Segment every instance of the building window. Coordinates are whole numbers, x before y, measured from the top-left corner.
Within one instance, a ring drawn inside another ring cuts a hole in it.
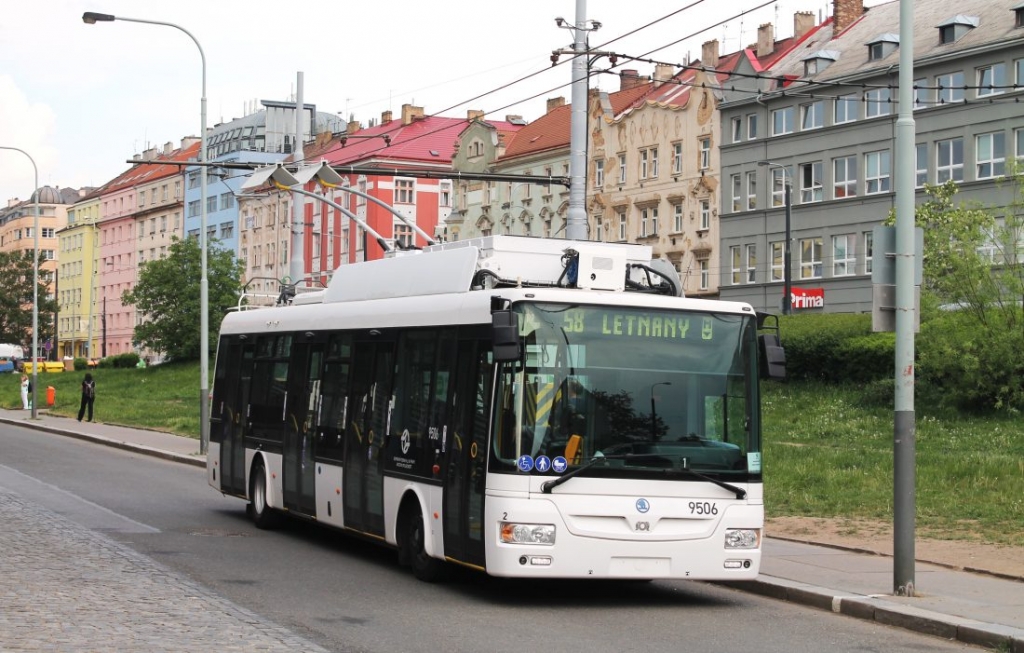
[[[233,207],[235,203],[235,199],[233,194],[229,193],[225,193],[220,196],[220,210],[225,210],[229,209]]]
[[[746,172],[746,210],[755,210],[757,207],[757,171]]]
[[[627,237],[627,218],[626,214],[624,210],[618,210],[619,236],[619,241],[626,241]]]
[[[920,188],[927,184],[928,174],[927,143],[918,143],[915,148],[916,167],[915,187]]]
[[[854,253],[854,235],[838,235],[832,237],[832,245],[833,267],[832,276],[836,277],[854,275],[856,259]]]
[[[801,130],[809,130],[823,127],[824,122],[823,113],[824,102],[820,100],[806,104],[800,106],[801,114]]]
[[[658,148],[650,148],[649,152],[650,154],[650,178],[657,178],[659,175],[659,163]]]
[[[710,285],[710,268],[708,259],[702,259],[698,261],[700,274],[699,290],[708,290]]]
[[[746,283],[756,283],[756,245],[752,244],[748,244],[745,248],[746,278]]]
[[[936,142],[936,180],[939,185],[949,180],[963,181],[963,138],[956,138]]]
[[[673,174],[680,174],[682,171],[682,156],[683,152],[681,143],[673,143],[672,170]]]
[[[801,203],[808,203],[822,201],[823,197],[822,182],[822,169],[823,167],[821,161],[799,165],[800,177]]]
[[[865,94],[865,114],[866,118],[885,116],[891,114],[891,107],[890,103],[891,95],[889,88],[869,90]]]
[[[218,200],[217,196],[209,196],[207,199],[207,213],[213,213],[217,211],[218,204]]]
[[[890,166],[890,153],[887,149],[882,151],[869,153],[865,154],[865,194],[872,194],[889,192],[891,187],[890,180],[891,171]]]
[[[840,124],[855,121],[857,117],[858,99],[854,94],[839,96],[835,99],[834,112],[834,124]]]
[[[673,204],[673,225],[675,234],[683,231],[683,204]]]
[[[856,157],[852,156],[833,159],[833,199],[839,199],[857,196],[857,178]]]
[[[395,223],[393,227],[394,231],[394,239],[396,246],[402,249],[410,248],[413,244],[413,231],[411,227],[403,223]]]
[[[976,140],[977,179],[981,179],[1004,176],[1005,172],[1005,135],[1003,131],[977,135]]]
[[[160,217],[160,232],[163,233],[167,231],[167,224],[168,220],[166,215]]]
[[[757,138],[758,128],[758,118],[757,114],[751,114],[747,116],[747,140],[753,140]]]
[[[708,230],[710,226],[711,211],[710,206],[710,200],[705,199],[700,201],[700,230]]]
[[[225,222],[220,224],[220,236],[221,240],[229,239],[233,237],[234,225],[232,222]]]
[[[786,169],[775,167],[771,167],[772,187],[772,207],[780,207],[785,205],[785,181]]]
[[[739,285],[742,281],[742,271],[741,248],[738,246],[732,246],[730,249],[731,271],[731,285]]]
[[[913,110],[917,110],[929,106],[931,94],[931,89],[927,88],[928,84],[926,78],[914,79],[914,97]]]
[[[742,139],[742,118],[736,117],[731,119],[732,131],[732,142],[740,142]]]
[[[785,108],[772,111],[772,135],[777,136],[792,133],[794,129],[794,107],[787,107]]]
[[[188,217],[194,217],[199,215],[200,211],[200,200],[193,200],[188,203]]]
[[[865,257],[865,261],[864,268],[865,274],[872,274],[873,242],[873,231],[867,231],[863,233],[863,237]]]
[[[621,185],[625,184],[627,179],[626,168],[626,157],[625,153],[618,154],[619,178],[619,184]]]
[[[595,239],[598,243],[603,241],[603,227],[600,214],[593,216],[594,220],[595,228]]]
[[[1014,129],[1015,143],[1015,155],[1018,160],[1024,158],[1024,128]]]
[[[774,241],[769,244],[771,253],[770,281],[777,282],[784,280],[784,243],[781,241]]]
[[[452,186],[451,182],[442,181],[439,185],[439,203],[441,207],[452,207]]]
[[[639,153],[640,155],[640,160],[639,179],[642,180],[646,179],[648,175],[648,169],[649,165],[648,156],[648,149],[641,149]]]
[[[962,101],[964,98],[964,86],[965,84],[963,72],[956,72],[951,74],[936,76],[936,86],[938,87],[937,98],[939,104],[943,104]]]
[[[710,168],[711,145],[711,141],[710,137],[700,138],[699,145],[700,157],[699,162],[700,166],[700,170],[706,170]]]
[[[408,179],[395,179],[395,202],[403,204],[414,204],[414,180]]]
[[[742,182],[740,174],[731,175],[732,189],[732,212],[737,212],[741,211],[742,203],[742,199],[741,195],[742,189]]]
[[[595,187],[601,189],[604,185],[604,159],[600,159],[595,161]]]
[[[193,189],[199,186],[199,171],[193,171],[188,173],[187,181],[189,189]]]
[[[818,238],[800,239],[800,279],[816,279],[822,277],[822,240],[819,236]]]

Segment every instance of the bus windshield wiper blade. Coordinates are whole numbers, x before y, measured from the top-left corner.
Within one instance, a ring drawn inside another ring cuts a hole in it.
[[[746,490],[737,486],[731,484],[701,473],[695,471],[687,467],[682,470],[683,472],[701,480],[709,482],[735,493],[737,499],[744,499],[746,495]]]
[[[638,458],[655,457],[660,457],[662,454],[612,454],[606,455],[596,456],[586,463],[567,473],[557,478],[544,482],[541,486],[542,493],[550,493],[553,488],[565,482],[600,462],[615,459],[626,460]]]

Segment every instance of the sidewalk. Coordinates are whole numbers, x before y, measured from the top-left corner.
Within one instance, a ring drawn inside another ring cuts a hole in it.
[[[916,596],[912,598],[893,596],[893,561],[891,557],[766,537],[760,577],[755,581],[727,583],[734,588],[940,637],[1012,653],[1024,653],[1024,579],[1011,579],[952,569],[919,561],[915,566]],[[39,419],[32,421],[27,412],[0,409],[0,422],[43,430],[199,466],[205,465],[196,440],[169,434],[73,420],[39,413]]]

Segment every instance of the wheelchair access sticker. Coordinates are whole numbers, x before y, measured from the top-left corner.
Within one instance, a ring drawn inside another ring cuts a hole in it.
[[[520,472],[530,472],[534,467],[534,460],[532,456],[528,455],[521,455],[518,459],[516,464]]]

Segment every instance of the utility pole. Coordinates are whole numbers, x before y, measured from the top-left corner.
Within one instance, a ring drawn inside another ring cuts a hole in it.
[[[574,49],[575,53],[572,66],[571,119],[570,146],[570,190],[566,228],[566,237],[572,240],[586,240],[588,236],[588,229],[585,204],[586,188],[587,98],[587,62],[586,49],[587,45],[586,0],[576,0],[576,10],[574,36]]]
[[[896,268],[894,461],[894,594],[902,596],[915,596],[916,450],[914,392],[915,312],[915,124],[913,116],[914,57],[913,50],[913,13],[912,0],[900,0],[899,75],[899,114],[896,126]]]
[[[289,275],[291,284],[295,284],[305,277],[304,247],[305,221],[304,213],[305,199],[302,194],[293,191],[292,196],[293,213],[291,223],[290,256]],[[295,131],[292,152],[295,163],[301,163],[304,156],[303,149],[303,127],[304,101],[303,96],[304,74],[300,70],[297,74],[297,89],[295,111]]]

